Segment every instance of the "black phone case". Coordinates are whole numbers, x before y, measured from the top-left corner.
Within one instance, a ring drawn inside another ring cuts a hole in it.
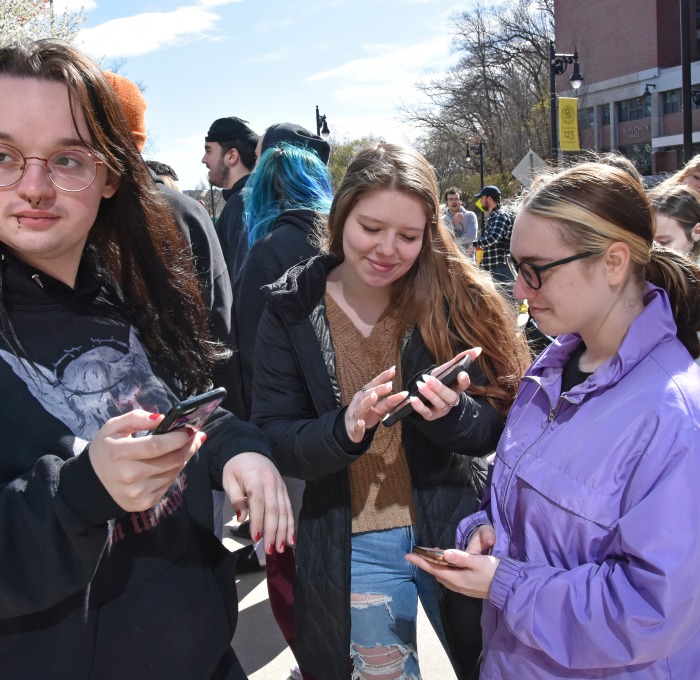
[[[426,405],[428,400],[416,389],[409,394],[406,399],[388,413],[381,421],[386,427],[391,426],[415,410],[410,403],[410,397],[417,397]],[[460,372],[467,371],[472,362],[472,356],[468,355],[463,359],[446,369],[442,374],[435,376],[441,382],[448,386],[452,386],[456,381]]]
[[[173,425],[181,418],[188,415],[194,415],[199,409],[212,403],[217,401],[216,405],[202,422],[198,424],[197,429],[201,427],[222,400],[226,397],[227,393],[225,388],[218,388],[180,402],[172,407],[158,427],[154,430],[154,434],[163,434],[172,430],[187,426],[189,421],[186,421],[174,428]]]

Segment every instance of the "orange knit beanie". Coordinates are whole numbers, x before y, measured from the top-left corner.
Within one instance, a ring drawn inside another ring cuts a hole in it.
[[[147,106],[146,102],[137,84],[125,77],[108,71],[103,71],[105,76],[112,86],[116,93],[122,105],[131,128],[133,137],[139,152],[142,152],[145,145],[147,136],[145,120],[145,113]]]

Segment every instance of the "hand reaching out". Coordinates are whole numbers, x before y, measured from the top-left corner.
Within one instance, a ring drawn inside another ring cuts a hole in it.
[[[286,546],[292,546],[296,543],[293,514],[285,483],[272,461],[261,454],[253,452],[244,452],[236,455],[227,462],[223,469],[223,486],[240,521],[250,514],[250,533],[255,541],[263,537],[265,552],[270,555],[275,549],[279,552],[284,552]]]

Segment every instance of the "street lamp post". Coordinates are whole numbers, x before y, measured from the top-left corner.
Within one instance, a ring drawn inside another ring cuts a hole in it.
[[[479,156],[480,168],[480,180],[479,191],[484,187],[484,170],[483,147],[481,139],[478,144],[470,145],[467,141],[466,146],[465,160],[471,163],[471,154],[472,152]],[[481,230],[483,233],[484,221],[484,214],[482,210],[481,215]]]
[[[330,131],[328,127],[327,122],[326,115],[321,115],[319,112],[319,108],[316,104],[316,123],[317,135],[321,136],[323,139],[327,139],[330,135]]]
[[[569,64],[573,64],[573,70],[570,82],[573,89],[576,90],[580,87],[584,79],[580,72],[577,49],[573,54],[556,54],[555,49],[554,42],[550,40],[549,48],[550,54],[550,117],[551,139],[551,158],[557,164],[558,147],[557,100],[555,80],[555,76],[565,73]]]

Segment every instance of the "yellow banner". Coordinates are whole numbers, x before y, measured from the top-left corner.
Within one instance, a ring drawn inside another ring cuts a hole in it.
[[[578,98],[573,98],[559,97],[559,129],[560,149],[563,151],[580,151],[577,110]]]

